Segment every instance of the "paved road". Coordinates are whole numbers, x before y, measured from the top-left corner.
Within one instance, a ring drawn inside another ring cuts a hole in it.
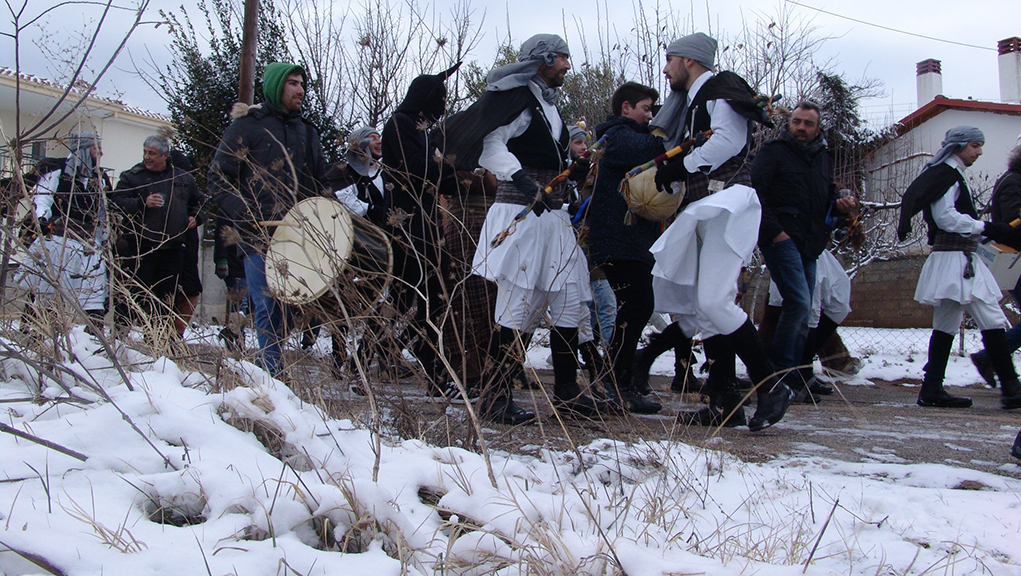
[[[982,387],[952,388],[953,393],[972,397],[975,405],[969,409],[922,408],[915,405],[918,386],[878,381],[872,386],[837,386],[842,394],[824,398],[818,405],[794,405],[777,426],[758,433],[750,433],[747,428],[706,430],[697,427],[672,430],[674,436],[692,443],[703,443],[728,450],[748,460],[765,459],[777,454],[819,456],[851,462],[927,463],[943,463],[1021,478],[1021,462],[1011,457],[1008,452],[1021,424],[1021,410],[1003,411],[999,404],[1000,390]],[[671,413],[693,407],[672,394],[663,411]],[[664,390],[669,382],[665,379],[655,384]],[[682,400],[694,400],[689,394]],[[746,413],[751,417],[752,407]]]
[[[1021,479],[1021,462],[1010,456],[1009,450],[1021,424],[1021,410],[1005,411],[999,408],[1000,390],[976,386],[950,389],[955,394],[972,396],[975,405],[968,409],[920,408],[915,403],[918,385],[879,381],[871,385],[837,385],[841,394],[825,397],[819,405],[794,405],[778,425],[756,434],[746,428],[716,429],[676,426],[676,412],[697,408],[698,396],[670,394],[668,377],[653,376],[652,382],[665,406],[661,414],[653,416],[613,416],[600,421],[557,421],[543,398],[530,391],[517,391],[514,396],[519,403],[542,413],[541,425],[510,427],[487,424],[485,433],[489,446],[503,450],[530,452],[541,446],[566,450],[602,437],[631,441],[674,439],[729,451],[748,461],[764,461],[779,455],[826,457],[849,462],[940,463],[995,473]],[[439,403],[425,395],[421,383],[406,380],[398,384],[373,385],[389,428],[403,437],[419,437],[433,443],[474,446],[464,407]],[[367,420],[365,398],[343,391],[344,384],[333,383],[341,397],[332,415]],[[552,371],[538,371],[550,394],[552,390]],[[314,383],[314,389],[323,392],[322,379]],[[749,419],[753,406],[745,409]]]

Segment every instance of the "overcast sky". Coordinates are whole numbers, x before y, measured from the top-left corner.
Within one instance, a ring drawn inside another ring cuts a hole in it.
[[[850,3],[831,0],[784,0],[798,15],[811,19],[819,34],[830,37],[819,56],[833,58],[833,68],[852,80],[865,75],[881,80],[885,96],[865,102],[864,113],[873,125],[883,126],[915,110],[915,63],[931,57],[942,61],[944,92],[948,97],[999,101],[996,43],[1001,39],[1021,35],[1021,4],[1015,0],[906,2],[886,0],[858,0]],[[595,1],[535,0],[494,1],[472,0],[477,19],[485,11],[484,40],[473,56],[483,62],[491,61],[497,41],[506,37],[508,24],[516,44],[536,32],[563,32],[566,20],[568,36],[578,34],[574,21],[581,20],[592,37],[598,27]],[[117,96],[128,104],[160,112],[167,108],[137,77],[135,70],[151,57],[164,62],[168,37],[164,29],[146,25],[136,32],[101,88],[101,94]],[[688,13],[697,30],[722,30],[733,35],[739,31],[743,21],[753,21],[758,13],[774,14],[777,3],[736,0],[712,0],[710,9],[702,2],[673,2],[677,13]],[[81,29],[98,15],[93,8],[68,9],[59,8],[59,17],[46,20],[51,45]],[[22,71],[42,77],[60,76],[56,66],[31,43],[22,42]],[[112,15],[100,47],[109,54],[131,17],[124,11]],[[182,3],[195,20],[199,17],[195,0],[151,0],[147,20],[157,21],[159,8],[178,12]],[[630,28],[633,16],[632,2],[610,1],[608,20]],[[0,52],[0,66],[14,67],[13,42],[5,37]],[[856,22],[850,19],[930,37],[983,47],[973,48],[912,36]],[[56,0],[30,0],[25,14],[37,14],[44,6],[56,4]],[[336,0],[335,8],[360,11],[358,1]],[[11,14],[4,8],[3,33],[13,30]],[[649,11],[656,0],[642,0]],[[135,0],[117,0],[127,5]],[[440,6],[451,0],[436,0]],[[25,0],[10,0],[18,5]],[[817,11],[831,12],[844,18]]]

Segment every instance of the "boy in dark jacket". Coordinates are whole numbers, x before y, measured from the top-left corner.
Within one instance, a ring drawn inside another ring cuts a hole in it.
[[[652,269],[654,260],[649,250],[659,233],[662,224],[635,217],[633,224],[624,224],[629,206],[617,188],[627,172],[663,153],[663,140],[650,134],[648,123],[652,117],[651,108],[660,94],[653,88],[628,81],[618,89],[611,98],[612,115],[595,129],[597,138],[604,138],[603,152],[598,165],[599,171],[587,215],[589,256],[591,265],[600,267],[613,289],[618,306],[612,339],[609,344],[608,357],[613,361],[613,373],[623,406],[630,411],[638,413],[656,413],[663,407],[660,403],[647,399],[633,387],[631,366],[640,336],[653,311]]]

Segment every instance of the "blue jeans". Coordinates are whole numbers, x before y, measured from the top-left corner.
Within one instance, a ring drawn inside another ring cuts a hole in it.
[[[776,369],[781,370],[793,368],[801,364],[802,356],[809,328],[808,323],[811,314],[813,293],[816,281],[816,260],[803,257],[792,238],[774,244],[762,251],[768,269],[773,280],[776,284],[783,299],[781,315],[778,320],[771,348],[771,359]]]
[[[602,347],[607,347],[612,337],[615,321],[617,306],[616,297],[607,279],[603,278],[589,281],[593,299],[588,304],[590,311],[593,328],[600,334]]]
[[[269,294],[265,271],[265,254],[252,253],[244,255],[244,266],[253,316],[259,347],[257,354],[257,360],[265,370],[275,377],[281,376],[281,342],[286,339],[287,332],[284,323],[284,312],[281,305]]]

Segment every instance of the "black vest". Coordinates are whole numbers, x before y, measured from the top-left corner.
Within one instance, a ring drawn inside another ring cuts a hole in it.
[[[111,187],[104,173],[102,190],[95,180],[90,181],[87,188],[83,188],[79,178],[67,175],[64,171],[66,164],[65,160],[65,165],[60,167],[60,175],[51,210],[51,217],[55,220],[59,218],[64,221],[65,225],[81,235],[90,236],[94,234],[98,223],[100,209],[102,200],[101,195]]]
[[[507,144],[507,148],[519,161],[523,167],[548,170],[563,171],[569,164],[569,130],[561,118],[561,133],[559,141],[553,139],[551,125],[543,112],[542,107],[533,97],[530,107],[532,118],[526,131],[520,136],[510,139]]]
[[[746,91],[748,100],[754,99],[754,94],[743,79],[731,72],[723,72],[709,78],[699,90],[688,109],[684,125],[690,129],[688,136],[711,129],[711,117],[706,106],[708,101],[720,99],[731,100],[736,93],[743,95]],[[709,188],[710,181],[718,181],[723,183],[723,188],[738,184],[751,185],[749,154],[752,143],[752,121],[747,119],[747,141],[740,152],[726,161],[715,170],[707,174],[700,172],[690,175],[686,182],[685,205],[711,195]]]
[[[931,203],[943,196],[955,182],[959,185],[959,194],[954,206],[957,212],[978,219],[977,211],[974,205],[970,190],[962,173],[946,163],[941,163],[924,171],[916,180],[925,179],[921,184],[929,186],[934,194],[934,199],[923,208],[923,216],[928,226],[928,244],[933,246],[938,231],[946,232],[937,226],[932,215]]]

